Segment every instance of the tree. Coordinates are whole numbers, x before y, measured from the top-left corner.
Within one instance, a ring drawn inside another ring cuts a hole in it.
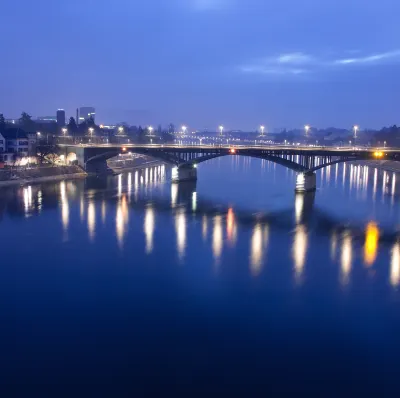
[[[0,114],[0,132],[4,131],[6,127],[5,119],[3,114]]]
[[[22,128],[26,131],[33,131],[34,129],[35,124],[32,120],[32,116],[25,112],[22,112],[19,122]]]
[[[55,156],[58,152],[58,147],[54,145],[42,144],[41,144],[36,147],[37,152],[37,156],[38,156],[40,164],[42,164],[45,159],[47,159],[52,163],[54,163],[55,157]]]
[[[78,127],[74,118],[72,117],[70,117],[68,125],[68,131],[69,131],[71,135],[75,135],[77,133],[78,129]]]

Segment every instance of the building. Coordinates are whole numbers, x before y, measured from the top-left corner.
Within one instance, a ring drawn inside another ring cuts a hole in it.
[[[0,135],[0,161],[10,165],[14,164],[17,159],[27,158],[31,151],[36,151],[36,140],[35,133],[29,134],[24,132],[18,128],[13,128],[3,131]],[[35,149],[32,148],[32,144],[30,144],[30,141],[35,142]],[[28,135],[32,135],[31,139]]]
[[[66,120],[65,111],[62,109],[58,109],[57,112],[56,116],[57,126],[60,127],[64,127],[66,124]]]
[[[4,153],[6,149],[6,141],[4,136],[0,133],[0,153]]]
[[[90,119],[91,117],[94,121],[95,119],[95,108],[93,107],[83,107],[79,108],[79,123],[82,123]]]

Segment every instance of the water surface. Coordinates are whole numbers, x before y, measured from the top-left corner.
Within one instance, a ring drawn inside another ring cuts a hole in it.
[[[98,178],[1,189],[0,194],[0,222],[2,301],[5,305],[5,326],[1,332],[7,366],[1,377],[10,388],[32,392],[50,385],[54,390],[77,394],[85,385],[93,395],[107,392],[111,396],[155,394],[161,396],[173,392],[227,393],[251,396],[256,392],[306,392],[332,396],[351,391],[394,396],[398,393],[400,310],[400,245],[397,232],[400,225],[400,190],[394,174],[351,164],[332,166],[319,172],[317,194],[294,195],[295,173],[267,161],[232,156],[213,160],[199,166],[197,183],[170,184],[168,168],[159,166],[103,179]]]

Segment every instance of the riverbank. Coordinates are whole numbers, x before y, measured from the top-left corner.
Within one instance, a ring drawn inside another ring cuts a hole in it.
[[[24,185],[52,181],[57,181],[67,179],[87,178],[87,174],[84,170],[77,166],[60,166],[56,167],[42,167],[19,170],[0,170],[0,187],[4,187],[14,185]]]

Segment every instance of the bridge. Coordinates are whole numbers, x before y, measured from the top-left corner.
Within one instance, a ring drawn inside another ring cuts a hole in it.
[[[328,166],[343,162],[363,160],[389,160],[400,161],[400,149],[389,149],[379,150],[359,148],[315,147],[274,145],[270,146],[217,146],[201,145],[197,146],[181,145],[173,145],[101,144],[60,145],[67,161],[75,161],[88,172],[99,173],[107,169],[106,160],[127,152],[150,156],[173,166],[172,173],[173,182],[186,181],[193,181],[197,179],[197,165],[208,160],[224,156],[246,156],[270,161],[293,170],[297,172],[296,192],[303,192],[316,191],[316,171]]]

